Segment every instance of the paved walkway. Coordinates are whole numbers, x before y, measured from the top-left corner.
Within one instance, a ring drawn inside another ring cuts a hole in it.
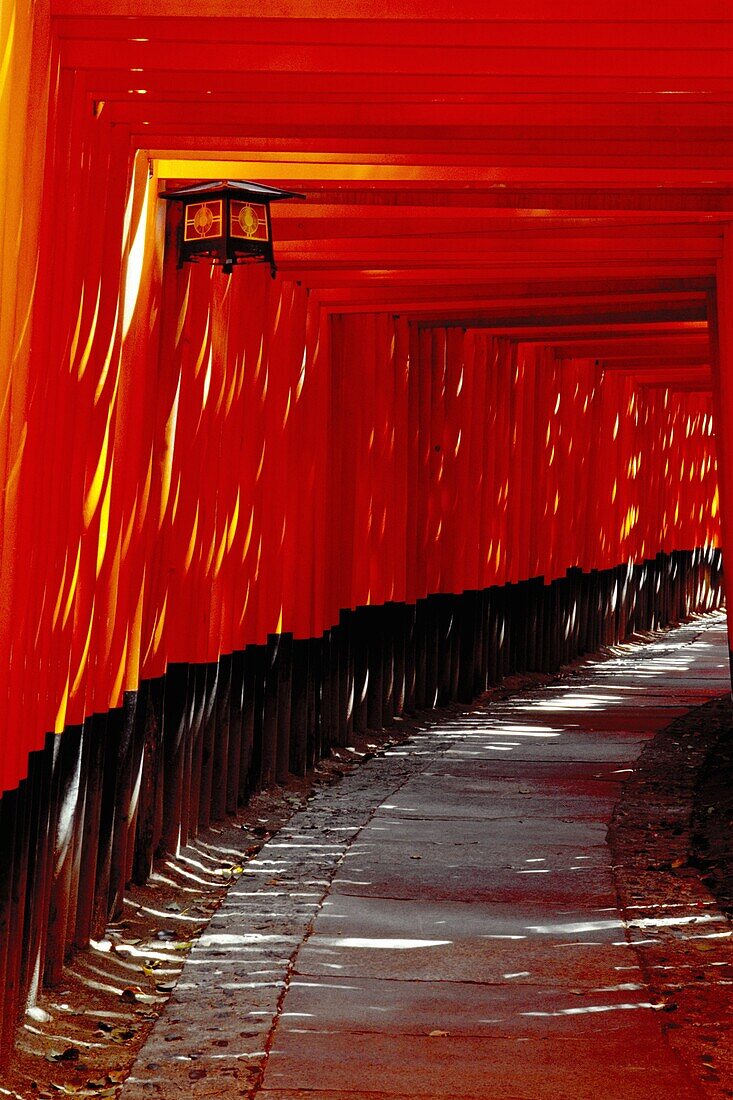
[[[704,1095],[664,1041],[661,1013],[652,1008],[632,944],[646,931],[622,920],[605,836],[613,805],[646,740],[680,714],[729,688],[724,618],[712,615],[607,660],[594,660],[556,684],[491,704],[431,728],[317,795],[250,863],[186,963],[177,991],[148,1041],[122,1094],[125,1100],[154,1096],[198,1098],[244,1096],[270,1100],[428,1100],[505,1100],[684,1100]]]

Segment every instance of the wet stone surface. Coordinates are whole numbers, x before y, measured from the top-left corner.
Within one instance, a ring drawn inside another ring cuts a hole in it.
[[[165,1012],[156,1023],[123,1089],[124,1100],[143,1097],[247,1095],[261,1073],[268,1041],[293,960],[328,892],[333,878],[352,842],[380,804],[446,746],[446,732],[429,728],[412,736],[409,747],[400,746],[368,761],[334,787],[322,790],[250,861],[189,955],[183,974]]]
[[[686,709],[729,689],[723,618],[692,621],[646,645],[625,647],[566,673],[563,680],[431,725],[319,793],[246,866],[190,955],[167,1009],[155,1025],[123,1089],[122,1098],[246,1096],[266,1100],[453,1097],[458,1098],[681,1100],[728,1095],[729,1068],[710,1054],[730,1020],[727,1000],[715,1000],[733,979],[729,924],[686,857],[694,784],[685,811],[679,784],[668,794],[643,773],[665,726],[693,721]],[[681,739],[676,767],[682,778],[696,774],[701,761],[686,763],[691,738]],[[618,802],[608,847],[606,829]]]

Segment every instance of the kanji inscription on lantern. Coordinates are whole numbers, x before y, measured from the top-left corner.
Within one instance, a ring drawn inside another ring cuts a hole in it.
[[[230,233],[232,237],[264,241],[268,241],[268,224],[266,207],[262,204],[246,203],[232,200],[230,204]]]
[[[184,241],[195,241],[204,238],[214,238],[222,236],[222,199],[198,204],[189,204],[186,208],[184,235]]]

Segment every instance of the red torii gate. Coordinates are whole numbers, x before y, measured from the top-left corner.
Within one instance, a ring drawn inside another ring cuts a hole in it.
[[[637,4],[568,3],[551,23],[540,0],[520,0],[509,17],[482,4],[338,2],[325,15],[315,3],[199,4],[193,17],[179,0],[16,0],[2,9],[0,357],[4,370],[0,467],[3,471],[0,648],[7,674],[1,709],[0,976],[7,994],[6,1041],[20,1003],[118,907],[126,878],[146,876],[156,846],[172,846],[236,806],[252,787],[298,772],[355,728],[383,725],[403,710],[471,696],[512,668],[552,668],[572,654],[718,601],[718,451],[724,543],[732,536],[727,441],[733,428],[731,254],[733,85],[729,4],[708,1],[694,19],[679,0],[647,20]],[[259,271],[178,270],[165,238],[162,180],[246,176],[306,193],[307,201],[274,211],[279,280]]]

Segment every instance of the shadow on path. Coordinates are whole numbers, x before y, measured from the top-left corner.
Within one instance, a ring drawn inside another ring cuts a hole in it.
[[[675,939],[705,944],[730,933],[724,917],[711,903],[675,903],[663,918],[621,903],[606,835],[614,808],[643,748],[660,729],[729,687],[724,619],[718,615],[692,621],[643,645],[627,645],[570,671],[558,681],[498,702],[479,704],[452,720],[441,719],[314,797],[247,867],[192,951],[165,1015],[158,1021],[122,1093],[124,1098],[254,1096],[267,1100],[379,1097],[523,1098],[683,1100],[711,1094],[698,1083],[697,1068],[669,1042],[669,1004],[648,981],[649,968],[637,951],[663,928]]]

